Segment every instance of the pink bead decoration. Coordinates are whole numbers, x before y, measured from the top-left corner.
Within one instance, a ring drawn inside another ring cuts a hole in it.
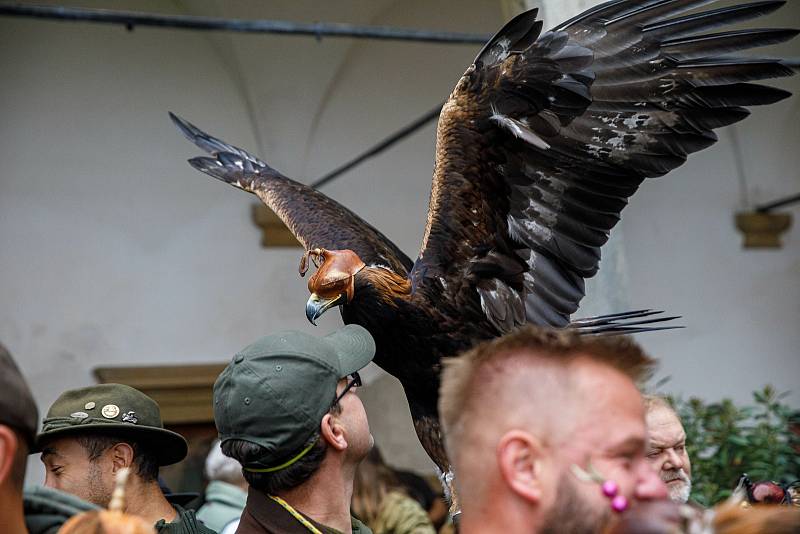
[[[602,491],[605,496],[611,498],[616,496],[618,492],[618,485],[614,481],[610,480],[606,480],[601,484]]]
[[[628,502],[624,495],[617,495],[612,499],[611,503],[611,507],[615,512],[620,513],[626,510],[628,506]]]

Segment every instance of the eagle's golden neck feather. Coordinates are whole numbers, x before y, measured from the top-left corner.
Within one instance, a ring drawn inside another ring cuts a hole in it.
[[[391,305],[395,304],[395,299],[404,299],[409,297],[411,293],[411,281],[405,276],[399,275],[388,269],[377,267],[365,267],[357,276],[364,277],[369,284],[374,288],[382,300],[387,304]]]

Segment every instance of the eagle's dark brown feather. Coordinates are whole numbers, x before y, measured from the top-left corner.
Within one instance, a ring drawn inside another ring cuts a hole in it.
[[[684,162],[689,154],[707,147],[717,141],[713,129],[740,121],[749,114],[743,106],[771,103],[789,95],[785,92],[743,82],[792,75],[795,68],[781,61],[718,55],[787,40],[798,34],[793,30],[748,30],[706,35],[699,32],[773,12],[783,2],[771,1],[725,8],[684,16],[675,16],[709,2],[704,0],[609,1],[532,40],[524,25],[532,27],[530,12],[515,18],[489,42],[466,72],[442,110],[437,135],[436,163],[425,238],[412,275],[415,288],[449,286],[456,277],[471,276],[473,283],[458,289],[478,295],[488,320],[503,332],[525,322],[565,327],[584,294],[584,279],[597,273],[601,250],[628,199],[645,178],[663,175]],[[455,298],[451,290],[435,294],[435,299]]]
[[[287,226],[307,250],[316,248],[353,250],[367,265],[382,265],[404,275],[410,271],[412,264],[411,260],[383,234],[344,206],[316,190],[286,177],[259,159],[243,150],[211,136],[170,112],[172,120],[189,140],[212,155],[192,158],[189,163],[198,170],[258,196]]]

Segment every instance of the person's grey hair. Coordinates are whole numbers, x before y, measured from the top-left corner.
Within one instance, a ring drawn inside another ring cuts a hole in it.
[[[643,401],[646,413],[658,408],[666,408],[675,414],[679,418],[674,406],[673,406],[668,398],[662,396],[646,394],[648,395],[643,395]]]
[[[216,480],[238,485],[242,480],[242,465],[235,459],[225,455],[222,451],[218,438],[212,443],[211,448],[206,458],[205,465],[205,472],[206,478],[210,481]]]

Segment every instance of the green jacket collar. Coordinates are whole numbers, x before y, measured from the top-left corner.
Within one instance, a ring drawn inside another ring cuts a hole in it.
[[[308,530],[286,510],[264,493],[251,487],[248,493],[247,504],[244,510],[236,534],[308,534]],[[352,526],[351,534],[374,534],[368,527],[355,518],[351,516]],[[344,534],[339,531],[325,525],[320,524],[303,514],[312,524],[325,534]]]
[[[55,534],[66,520],[73,516],[86,511],[98,509],[97,507],[74,496],[54,489],[39,486],[27,488],[24,492],[23,498],[25,519],[27,528],[30,534]]]
[[[155,529],[158,534],[216,534],[215,532],[204,525],[196,518],[194,512],[173,504],[173,506],[177,512],[177,516],[175,520],[171,522],[167,522],[163,519],[159,520],[155,525]]]

